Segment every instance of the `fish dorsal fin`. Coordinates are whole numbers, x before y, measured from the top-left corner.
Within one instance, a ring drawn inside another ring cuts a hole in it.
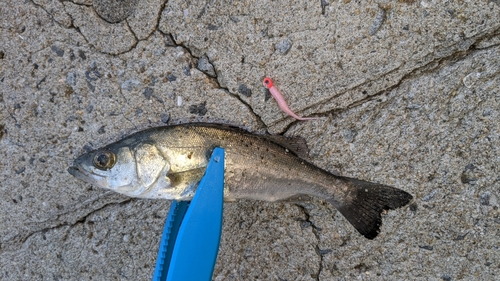
[[[293,153],[297,155],[299,157],[305,160],[309,160],[309,151],[306,140],[304,138],[300,137],[288,137],[277,135],[271,135],[265,137],[289,150]]]

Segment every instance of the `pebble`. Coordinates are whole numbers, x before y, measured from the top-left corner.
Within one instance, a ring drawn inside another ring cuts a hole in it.
[[[211,64],[206,56],[204,56],[199,59],[197,68],[201,71],[208,75],[212,77],[216,77],[215,71],[213,65]]]
[[[119,1],[113,0],[93,0],[92,5],[97,14],[105,20],[110,23],[117,23],[122,21],[132,14],[139,0],[123,0]]]
[[[277,44],[275,46],[276,51],[281,54],[286,55],[290,49],[292,45],[292,43],[287,39],[284,40]]]

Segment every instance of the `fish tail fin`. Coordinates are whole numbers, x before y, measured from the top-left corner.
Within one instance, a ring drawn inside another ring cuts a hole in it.
[[[336,177],[346,183],[347,187],[344,198],[337,198],[333,197],[327,200],[335,206],[340,212],[356,229],[360,233],[365,237],[369,239],[373,239],[378,235],[382,221],[381,213],[385,210],[395,209],[406,205],[414,198],[410,194],[402,190],[390,186],[344,177]]]

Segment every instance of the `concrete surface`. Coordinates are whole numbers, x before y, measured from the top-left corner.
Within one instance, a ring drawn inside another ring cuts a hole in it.
[[[246,201],[226,205],[221,246],[213,280],[493,280],[500,275],[500,216],[499,212],[500,164],[500,1],[200,1],[130,0],[117,11],[113,1],[1,0],[0,13],[0,280],[147,280],[152,276],[157,248],[169,202],[132,199],[79,182],[65,171],[73,159],[87,149],[97,148],[136,130],[168,123],[195,121],[223,121],[256,131],[306,137],[312,161],[322,168],[339,171],[343,175],[388,184],[404,189],[416,196],[413,205],[386,214],[381,234],[372,242],[363,238],[329,205],[320,201],[297,204],[276,204]],[[294,110],[301,115],[324,117],[316,121],[296,122],[279,110],[262,85],[263,76],[271,76]]]

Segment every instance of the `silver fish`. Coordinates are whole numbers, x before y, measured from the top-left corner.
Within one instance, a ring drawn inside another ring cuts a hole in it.
[[[190,200],[193,196],[197,186],[203,175],[214,147],[221,147],[225,149],[225,184],[224,197],[227,202],[242,199],[250,199],[268,201],[294,201],[307,200],[311,197],[319,197],[333,204],[358,231],[368,239],[377,237],[382,222],[381,211],[402,207],[411,201],[412,196],[404,191],[388,186],[336,175],[317,167],[300,157],[305,151],[298,142],[288,139],[288,144],[279,136],[271,136],[255,135],[241,129],[224,125],[194,123],[154,128],[139,132],[102,148],[85,154],[77,158],[67,172],[83,181],[133,197],[159,199]]]

